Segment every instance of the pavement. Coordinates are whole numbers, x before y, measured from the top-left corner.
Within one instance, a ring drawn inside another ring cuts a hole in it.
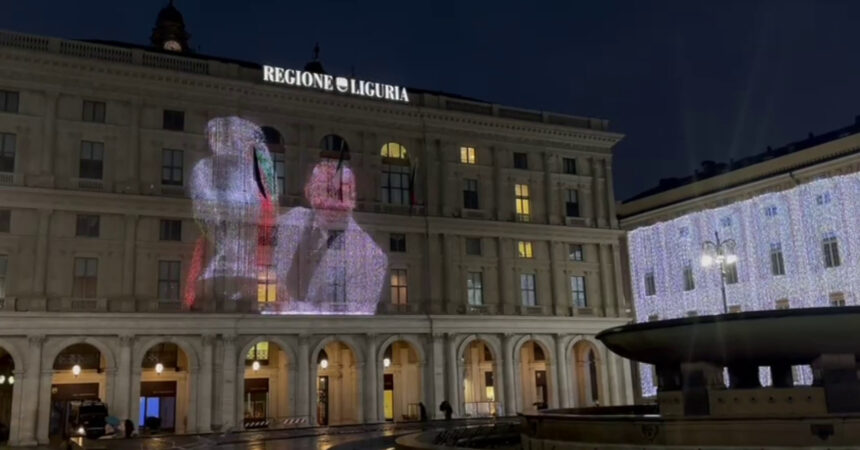
[[[502,422],[506,423],[517,422],[517,418],[502,418],[500,419],[463,419],[444,421],[393,423],[271,430],[259,430],[230,433],[217,433],[190,435],[168,435],[125,439],[86,441],[83,448],[90,450],[199,450],[216,448],[227,450],[386,450],[394,448],[396,438],[402,435],[432,429],[443,429],[475,425],[485,425]],[[56,447],[27,447],[28,450],[39,450],[56,449]]]

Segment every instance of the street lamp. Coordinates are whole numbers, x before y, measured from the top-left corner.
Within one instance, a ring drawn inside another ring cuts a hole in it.
[[[738,258],[735,252],[736,242],[731,239],[721,241],[718,232],[715,230],[715,241],[705,241],[703,244],[703,253],[701,259],[702,266],[706,268],[714,266],[718,266],[720,270],[721,287],[722,299],[725,313],[729,312],[728,311],[725,286],[726,270],[727,265],[736,263]]]

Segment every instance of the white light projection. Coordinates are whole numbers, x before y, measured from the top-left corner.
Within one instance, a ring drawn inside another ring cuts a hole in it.
[[[856,296],[860,289],[860,272],[858,268],[858,250],[860,246],[860,217],[856,208],[860,201],[860,174],[851,174],[812,182],[784,191],[766,194],[719,208],[694,213],[631,231],[627,237],[631,257],[631,282],[638,323],[654,318],[665,319],[684,317],[693,312],[698,315],[723,314],[719,269],[715,267],[704,268],[700,263],[703,241],[714,239],[714,232],[718,231],[721,239],[735,239],[736,245],[738,282],[726,285],[728,308],[737,305],[743,311],[776,309],[778,302],[797,308],[830,306],[832,298],[844,298],[844,304],[856,304]],[[644,396],[656,393],[649,366],[640,365]],[[683,267],[692,263],[696,288],[685,291]],[[798,372],[804,384],[811,382],[811,371],[806,367]],[[646,286],[653,277],[652,293]],[[779,251],[785,269],[779,268]],[[836,246],[824,245],[835,240]]]

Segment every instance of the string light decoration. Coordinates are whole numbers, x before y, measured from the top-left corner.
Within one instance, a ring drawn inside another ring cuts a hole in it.
[[[252,297],[256,283],[258,266],[268,262],[259,260],[258,239],[258,227],[272,224],[278,195],[272,158],[266,146],[262,130],[252,122],[238,117],[222,117],[209,120],[206,133],[211,155],[202,159],[193,167],[189,186],[194,216],[204,234],[196,244],[185,293],[185,306],[193,307],[195,300],[195,285],[198,280],[216,279],[222,285],[220,294],[231,300]],[[212,251],[203,252],[207,245]]]
[[[638,322],[698,315],[719,314],[723,312],[719,272],[692,263],[695,288],[684,291],[684,269],[690,261],[700,261],[702,254],[702,242],[712,237],[716,231],[722,237],[736,241],[736,279],[725,286],[729,310],[754,311],[775,309],[779,307],[802,308],[856,304],[856,296],[860,289],[860,269],[857,256],[860,252],[860,174],[850,174],[810,182],[784,191],[766,194],[718,208],[691,213],[674,219],[631,231],[627,236],[631,259],[631,283]],[[642,364],[640,370],[644,396],[656,394],[652,367]],[[795,384],[811,384],[812,375],[808,365],[795,368]],[[763,384],[770,384],[769,371],[759,370]]]
[[[352,215],[356,194],[354,173],[340,161],[324,160],[316,165],[305,187],[305,194],[312,208],[295,208],[280,217],[277,224],[277,243],[274,256],[278,286],[277,298],[286,300],[277,312],[292,314],[375,314],[387,270],[387,257],[371,237],[355,221]]]

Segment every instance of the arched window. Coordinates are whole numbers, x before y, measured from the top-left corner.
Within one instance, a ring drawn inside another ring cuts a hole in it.
[[[270,126],[264,126],[261,128],[264,136],[265,143],[269,145],[283,145],[283,138],[280,132],[276,129]]]
[[[320,144],[321,150],[321,157],[339,159],[349,159],[349,153],[350,151],[349,146],[346,140],[340,136],[335,134],[330,134],[323,137]]]
[[[381,199],[385,203],[400,205],[412,205],[412,200],[411,190],[412,184],[412,173],[410,169],[406,147],[396,142],[390,142],[383,145],[381,149],[382,163]]]

